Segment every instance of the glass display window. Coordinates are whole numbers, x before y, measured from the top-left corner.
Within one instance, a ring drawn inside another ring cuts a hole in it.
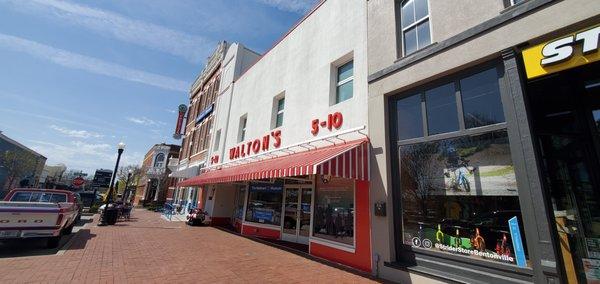
[[[280,226],[281,224],[281,216],[283,192],[283,183],[251,182],[248,188],[248,200],[245,221]]]
[[[527,258],[515,172],[512,162],[507,132],[503,130],[472,136],[468,136],[409,145],[401,146],[399,151],[403,216],[402,240],[404,244],[426,249],[507,263],[517,264],[518,253]],[[519,230],[511,227],[515,223]]]
[[[349,179],[332,177],[330,178],[317,178],[316,191],[314,202],[313,237],[315,237],[352,246],[354,245],[355,199],[354,200],[355,183],[355,179]]]

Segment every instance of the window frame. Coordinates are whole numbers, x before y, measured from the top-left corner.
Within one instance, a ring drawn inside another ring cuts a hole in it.
[[[285,92],[283,92],[272,98],[273,99],[272,104],[272,112],[270,128],[273,130],[274,129],[279,128],[283,126],[283,120],[285,116],[284,114],[285,112]],[[282,115],[281,124],[282,125],[277,125],[277,119],[280,114]],[[284,99],[284,104],[282,109],[279,109],[279,102]]]
[[[244,142],[246,133],[247,127],[247,123],[248,119],[247,114],[245,114],[240,117],[240,118],[238,130],[238,143]]]
[[[275,124],[275,128],[281,127],[283,125],[283,121],[285,106],[285,97],[280,97],[282,98],[277,99],[277,110]],[[281,122],[278,126],[279,119],[278,118],[281,113]],[[280,109],[280,102],[282,102],[283,100],[283,105]]]
[[[337,64],[335,69],[334,86],[335,91],[334,104],[338,104],[349,100],[353,98],[354,96],[354,79],[355,73],[354,58],[351,58],[351,59],[344,61],[340,64]],[[340,100],[339,91],[339,87],[340,87],[347,83],[352,83],[352,95],[348,98],[344,100]],[[352,76],[349,77],[340,81],[339,80],[340,69],[351,63],[352,63]]]
[[[353,244],[349,244],[328,239],[321,237],[315,235],[314,226],[314,220],[317,202],[318,191],[320,186],[318,181],[315,181],[313,188],[313,194],[311,204],[312,212],[311,217],[309,237],[310,240],[328,244],[342,248],[346,248],[351,250],[355,250],[356,246],[356,235],[357,231],[356,224],[356,217],[357,213],[356,202],[357,198],[356,197],[357,189],[356,185],[356,181],[352,181],[352,186],[353,206],[354,211],[353,218]],[[316,179],[322,178],[321,176],[317,176]]]
[[[159,153],[155,156],[154,160],[153,167],[158,167],[162,168],[165,163],[165,159],[166,157],[164,153]],[[159,161],[159,157],[162,157],[162,161]],[[160,165],[157,165],[157,163],[160,163]]]
[[[413,89],[394,94],[388,97],[386,102],[388,112],[386,116],[389,131],[388,140],[392,146],[389,151],[390,157],[390,172],[400,172],[400,163],[399,148],[404,145],[454,138],[470,135],[477,135],[495,131],[504,130],[508,131],[509,144],[518,183],[527,181],[528,172],[522,169],[524,156],[520,156],[523,149],[522,141],[512,138],[516,129],[523,124],[515,119],[512,91],[508,85],[516,80],[510,77],[510,72],[501,59],[497,58],[452,74],[441,79]],[[409,96],[422,89],[427,89],[445,82],[456,80],[487,70],[494,67],[498,72],[500,95],[506,122],[455,132],[398,141],[397,128],[394,112],[396,100]],[[420,255],[424,257],[434,257],[440,259],[440,264],[482,266],[481,261],[458,255],[447,254],[420,248],[415,248],[403,244],[403,211],[402,200],[399,187],[401,178],[392,174],[392,193],[389,200],[392,206],[393,226],[392,233],[395,246],[394,251],[396,256],[393,262],[399,265],[414,265],[416,257]],[[531,192],[531,188],[527,185],[519,188],[519,200],[524,230],[520,232],[525,236],[530,253],[540,247],[532,245],[535,234],[531,231],[537,228],[531,219],[533,215],[529,208],[532,204],[528,201],[528,196]],[[512,276],[515,272],[527,275],[533,275],[532,267],[521,268],[515,265],[486,261],[483,267],[503,271],[498,274]],[[532,257],[531,261],[536,261],[536,257]]]
[[[428,46],[433,43],[432,24],[430,20],[430,0],[423,0],[427,2],[427,15],[419,19],[415,18],[414,22],[405,27],[402,26],[402,7],[408,3],[412,1],[413,3],[419,0],[402,0],[398,1],[399,7],[397,14],[397,24],[400,28],[400,42],[402,53],[402,57],[405,57],[409,55],[414,54]],[[418,46],[419,39],[417,31],[417,26],[425,22],[428,21],[429,27],[429,32],[430,42],[428,45],[421,47]],[[405,47],[406,40],[405,39],[405,32],[413,28],[415,29],[417,49],[411,53],[407,53]],[[413,12],[416,18],[416,9],[414,4],[413,7]]]
[[[498,82],[501,100],[503,104],[503,111],[505,109],[502,93],[503,76],[504,70],[498,62],[494,61],[493,62],[479,66],[476,68],[464,71],[443,79],[434,81],[407,92],[400,94],[394,95],[389,98],[391,118],[395,116],[395,106],[392,106],[399,100],[413,96],[421,96],[421,113],[423,136],[414,138],[399,140],[397,136],[396,129],[394,129],[395,136],[389,136],[397,146],[409,145],[418,143],[435,141],[463,136],[475,135],[507,128],[507,119],[505,114],[505,121],[498,123],[471,128],[466,128],[464,117],[462,94],[460,88],[460,80],[467,77],[474,75],[493,68],[496,69],[498,76]],[[431,135],[429,135],[426,101],[424,96],[426,91],[436,87],[450,83],[454,83],[457,108],[458,121],[459,127],[457,131],[447,132]]]

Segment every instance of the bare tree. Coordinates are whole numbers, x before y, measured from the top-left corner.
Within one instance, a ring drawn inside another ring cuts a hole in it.
[[[35,169],[38,162],[36,158],[31,156],[30,154],[24,151],[20,150],[9,150],[0,154],[0,166],[6,169],[8,182],[7,182],[9,189],[13,185],[15,181],[23,178],[26,174],[33,173]]]

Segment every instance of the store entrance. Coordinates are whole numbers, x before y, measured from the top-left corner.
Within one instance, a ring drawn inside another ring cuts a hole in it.
[[[310,223],[312,208],[312,203],[313,189],[304,185],[286,185],[284,192],[284,200],[282,210],[282,240],[287,241],[305,244],[309,244]]]
[[[600,115],[600,65],[596,63],[529,82],[527,87],[537,148],[545,191],[549,198],[548,202],[553,211],[555,238],[565,281],[569,283],[600,283]]]

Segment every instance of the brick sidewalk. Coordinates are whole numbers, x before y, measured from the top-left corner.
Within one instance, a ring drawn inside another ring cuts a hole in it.
[[[169,222],[162,220],[158,214],[137,208],[129,222],[120,222],[117,226],[107,227],[97,227],[95,222],[80,231],[64,255],[57,255],[0,259],[0,283],[20,283],[25,282],[66,283],[72,282],[83,283],[156,283],[160,282],[189,283],[361,283],[373,282],[368,279],[279,249],[210,227],[189,227],[180,222]]]

